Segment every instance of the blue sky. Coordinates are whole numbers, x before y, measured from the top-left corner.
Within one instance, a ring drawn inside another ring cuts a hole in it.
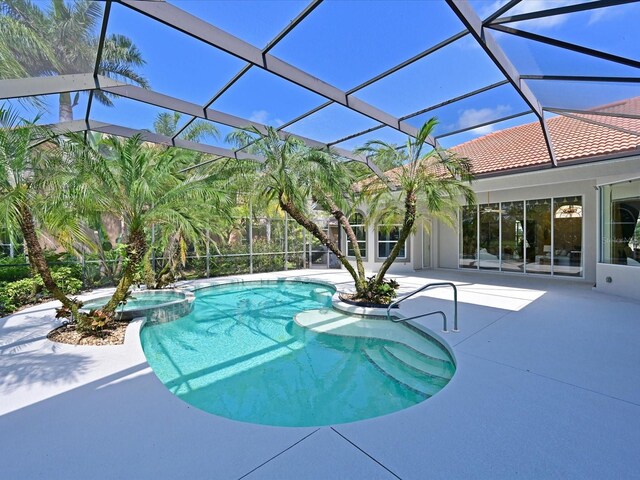
[[[434,0],[418,1],[327,1],[323,3],[272,50],[272,54],[344,90],[350,89],[463,29],[462,24],[443,2]],[[143,70],[153,90],[203,105],[235,74],[244,66],[244,62],[115,3],[112,8],[108,32],[128,35],[139,48],[147,62]],[[471,37],[467,37],[358,92],[355,96],[396,116],[402,116],[503,79],[502,75]],[[524,22],[513,26],[532,32],[639,60],[640,34],[634,20],[640,18],[640,4],[630,4],[611,8]],[[211,107],[254,121],[278,126],[325,102],[324,98],[257,68],[253,68]],[[203,1],[171,1],[172,3],[261,49],[307,5],[301,1]],[[494,31],[499,43],[522,74],[637,75],[637,69],[577,54]],[[440,122],[438,135],[524,111],[527,106],[509,85],[409,120],[416,127],[430,115],[436,115]],[[584,108],[640,94],[640,88],[635,85],[579,85],[554,82],[529,82],[530,87],[546,105],[573,108]],[[288,128],[291,132],[328,142],[374,126],[376,122],[338,105],[334,105]],[[151,128],[156,115],[165,110],[124,99],[117,99],[114,110],[93,103],[92,118],[136,128]],[[351,149],[373,138],[394,142],[403,142],[403,136],[392,129],[386,128],[339,145]],[[528,116],[493,127],[489,126],[448,138],[443,143],[462,142],[497,129],[532,121]],[[569,0],[526,0],[509,13],[519,13],[575,3]],[[501,2],[471,0],[471,4],[482,18],[496,9]],[[56,120],[56,99],[53,95],[51,112],[42,118],[43,122]],[[76,118],[84,117],[84,101],[76,110]],[[224,145],[223,140],[207,139],[209,143]]]

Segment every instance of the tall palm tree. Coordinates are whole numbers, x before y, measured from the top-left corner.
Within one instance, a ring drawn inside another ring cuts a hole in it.
[[[6,0],[0,3],[0,78],[20,78],[93,72],[98,49],[97,27],[102,15],[102,7],[99,1],[77,0],[72,3],[61,0],[52,0],[48,8],[42,9],[38,3],[28,0]],[[148,88],[148,81],[135,70],[145,64],[140,52],[128,37],[112,33],[105,40],[99,70],[100,74]],[[73,109],[79,102],[79,93],[59,93],[59,122],[73,120]],[[107,93],[96,91],[94,97],[101,103],[111,107],[112,102]]]
[[[45,224],[55,233],[58,241],[69,246],[73,238],[81,237],[81,230],[79,225],[64,206],[65,185],[71,177],[71,172],[65,169],[66,165],[61,159],[60,150],[51,135],[44,129],[35,125],[36,120],[29,122],[19,117],[15,111],[0,108],[0,213],[6,225],[18,227],[22,234],[27,248],[29,261],[33,269],[40,275],[47,290],[68,309],[77,314],[77,303],[66,296],[53,279],[38,237],[39,227]],[[49,139],[48,143],[42,144],[42,139]]]
[[[264,158],[264,163],[248,163],[250,174],[245,170],[235,171],[235,177],[250,175],[253,191],[264,197],[269,201],[276,201],[281,209],[331,251],[353,278],[357,292],[362,293],[366,287],[365,271],[355,234],[348,220],[347,212],[352,208],[348,201],[348,194],[352,189],[355,178],[348,166],[329,153],[308,148],[299,140],[291,136],[281,137],[278,131],[271,127],[266,127],[266,132],[255,129],[234,132],[229,138],[239,146],[249,148],[251,152],[260,155]],[[343,228],[355,252],[355,268],[351,263],[336,241],[329,237],[315,221],[311,205],[314,202],[336,219]],[[230,171],[237,167],[229,164]]]
[[[183,150],[172,148],[166,149],[145,145],[138,136],[128,139],[109,137],[90,136],[85,145],[81,136],[74,136],[77,175],[72,190],[77,193],[76,200],[89,211],[96,210],[121,219],[124,226],[125,260],[124,272],[111,299],[102,310],[106,315],[112,315],[118,305],[124,300],[148,250],[148,238],[152,224],[167,232],[181,231],[181,236],[188,239],[196,239],[202,236],[208,225],[207,220],[211,214],[225,216],[227,211],[226,195],[218,188],[218,178],[207,173],[179,173],[191,160]]]
[[[395,188],[389,188],[380,181],[366,181],[362,189],[371,213],[369,221],[379,225],[398,226],[398,240],[379,269],[372,283],[372,287],[382,284],[385,275],[398,256],[408,237],[415,229],[417,219],[421,216],[438,219],[451,226],[456,226],[457,210],[462,200],[468,204],[473,204],[475,200],[474,193],[470,186],[472,180],[471,165],[467,159],[459,157],[452,152],[439,149],[426,150],[428,137],[432,134],[437,122],[436,118],[431,118],[420,129],[415,139],[409,137],[406,144],[402,148],[379,141],[370,141],[357,151],[370,157],[373,161],[397,166],[386,173]]]

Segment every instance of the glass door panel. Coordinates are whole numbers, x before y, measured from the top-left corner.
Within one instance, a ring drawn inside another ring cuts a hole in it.
[[[539,200],[530,200],[526,202],[526,224],[525,241],[526,273],[550,274],[553,253],[551,243],[551,204],[550,199],[543,199]]]
[[[577,197],[559,198],[554,199],[554,205],[553,209],[554,215],[554,275],[581,276],[582,272],[582,198]]]
[[[478,225],[477,218],[477,206],[463,206],[461,210],[461,230],[460,249],[459,268],[472,268],[477,269],[477,229]]]
[[[498,203],[491,203],[480,206],[479,225],[479,242],[478,261],[480,269],[497,270],[500,268],[500,209]]]
[[[514,202],[502,203],[501,248],[501,267],[503,271],[520,272],[524,272],[524,204],[521,200],[520,202]]]

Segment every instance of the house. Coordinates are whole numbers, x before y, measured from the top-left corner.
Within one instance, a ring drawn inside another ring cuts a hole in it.
[[[640,119],[636,117],[640,106],[640,97],[597,108],[591,113],[569,114],[546,119],[557,166],[551,161],[539,122],[520,125],[483,136],[453,147],[453,152],[471,159],[476,179],[473,184],[478,205],[460,208],[458,228],[453,229],[438,222],[415,230],[390,273],[408,272],[426,268],[463,269],[471,274],[475,271],[490,271],[503,275],[536,275],[558,279],[569,278],[594,284],[598,290],[640,299],[640,220]],[[352,221],[365,255],[366,269],[376,270],[397,239],[397,231],[384,231],[364,222],[367,212],[363,210]]]

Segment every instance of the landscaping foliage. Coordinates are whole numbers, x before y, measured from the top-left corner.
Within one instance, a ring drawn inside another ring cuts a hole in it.
[[[51,294],[46,289],[42,279],[38,274],[37,276],[24,278],[10,282],[0,282],[0,312],[4,314],[11,313],[23,306],[51,299]],[[81,270],[78,268],[65,266],[52,269],[52,276],[54,280],[63,292],[67,295],[77,294],[82,290]]]

